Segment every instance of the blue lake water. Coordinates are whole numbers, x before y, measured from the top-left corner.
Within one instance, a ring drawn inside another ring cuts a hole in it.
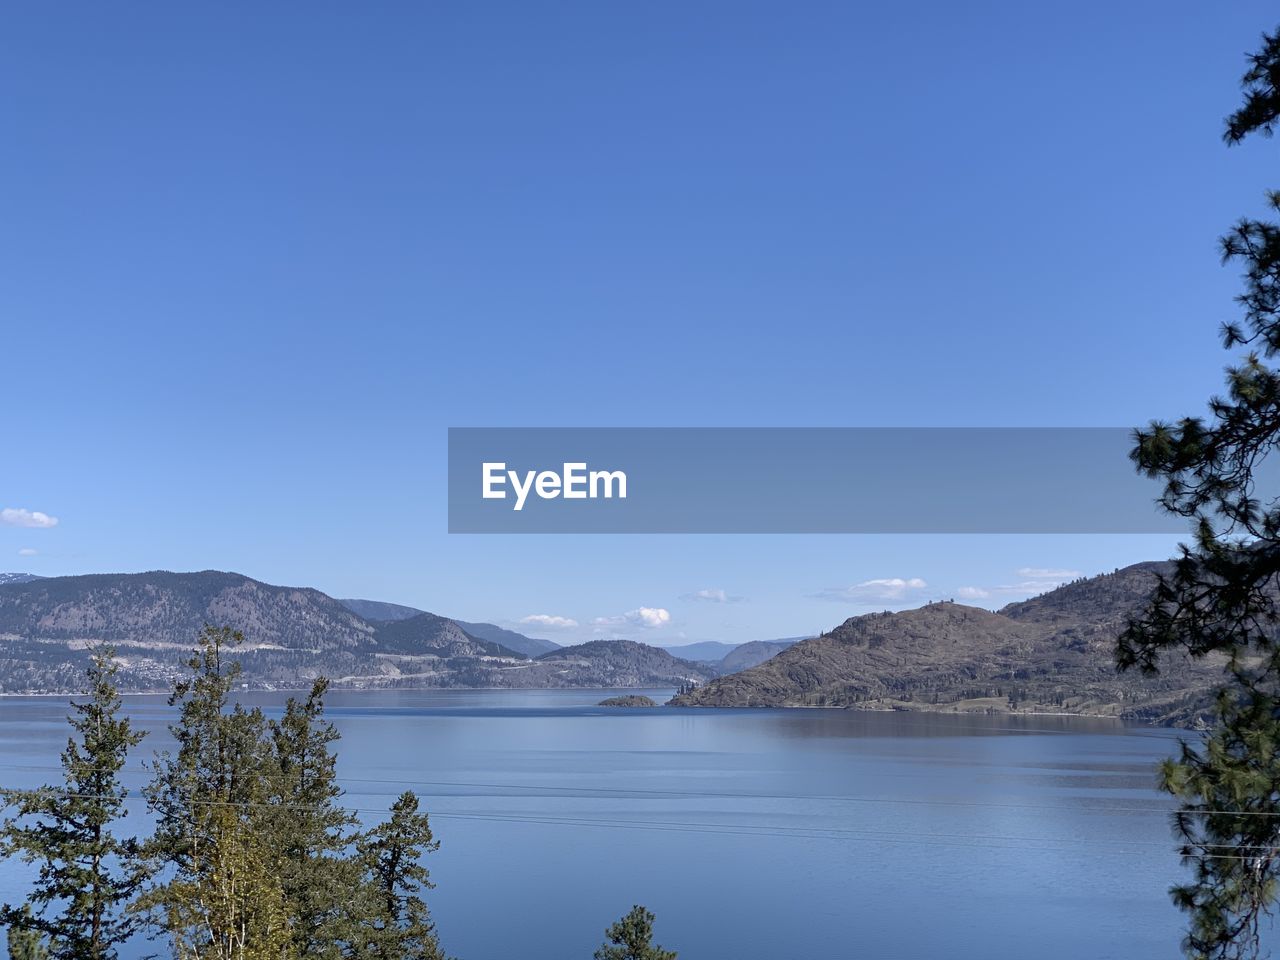
[[[327,711],[343,736],[337,751],[348,803],[371,821],[405,788],[424,797],[442,848],[427,859],[437,886],[429,897],[444,947],[462,960],[589,960],[608,924],[639,902],[657,913],[657,940],[687,960],[999,960],[1142,960],[1177,956],[1182,920],[1165,893],[1181,872],[1168,825],[1169,804],[1154,788],[1153,764],[1176,749],[1176,733],[1073,718],[997,718],[817,710],[606,709],[594,705],[610,691],[384,691],[331,693]],[[0,699],[0,767],[8,785],[33,785],[56,777],[56,757],[66,739],[65,701],[49,698]],[[135,723],[151,732],[139,756],[164,745],[171,712],[161,697],[128,700]],[[21,899],[25,869],[11,862],[0,865],[0,898]],[[245,699],[277,713],[284,696],[254,693]],[[646,691],[661,703],[672,691]]]

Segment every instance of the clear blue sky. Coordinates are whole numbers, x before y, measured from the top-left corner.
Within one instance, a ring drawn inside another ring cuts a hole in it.
[[[445,429],[451,425],[1129,425],[1200,410],[1222,379],[1216,324],[1234,315],[1235,271],[1218,265],[1214,238],[1275,186],[1276,144],[1221,145],[1221,118],[1236,105],[1244,55],[1276,21],[1274,5],[1258,3],[886,3],[430,4],[12,4],[0,23],[0,311],[6,437],[0,449],[0,507],[57,516],[55,528],[0,524],[0,567],[44,574],[214,568],[514,625],[531,614],[574,619],[578,628],[542,633],[568,642],[605,632],[665,643],[791,635],[829,626],[853,613],[966,592],[995,606],[1064,570],[1092,573],[1172,551],[1162,537],[450,537],[445,531]],[[669,611],[666,625],[646,628],[642,609]],[[699,591],[722,591],[736,603],[693,599]],[[927,586],[856,585],[894,578]]]

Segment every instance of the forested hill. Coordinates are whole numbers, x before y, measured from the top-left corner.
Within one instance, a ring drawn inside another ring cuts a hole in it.
[[[577,653],[572,661],[534,661],[528,654],[476,634],[482,632],[517,643],[534,640],[489,624],[473,624],[474,633],[450,618],[405,607],[396,619],[367,619],[342,602],[314,589],[270,585],[239,574],[216,571],[179,573],[161,572],[16,579],[0,585],[0,693],[76,691],[81,686],[88,649],[104,643],[117,648],[122,689],[133,691],[168,689],[204,624],[227,625],[244,633],[246,641],[236,654],[244,665],[244,681],[253,688],[298,687],[323,674],[340,687],[416,686],[441,687],[674,686],[711,676],[708,670],[640,644]]]
[[[880,709],[998,712],[1023,711],[1111,715],[1169,723],[1190,722],[1207,703],[1207,693],[1221,678],[1221,664],[1173,657],[1163,664],[1160,676],[1146,679],[1135,673],[1117,674],[1113,660],[1114,644],[1129,614],[1142,607],[1161,565],[1148,563],[1068,584],[1033,599],[1009,605],[999,612],[948,602],[934,603],[912,610],[852,617],[823,636],[798,643],[758,666],[715,680],[675,699],[682,706],[839,706]]]

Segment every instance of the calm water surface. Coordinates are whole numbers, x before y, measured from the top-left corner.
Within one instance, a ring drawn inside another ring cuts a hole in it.
[[[1165,893],[1180,871],[1167,824],[1168,805],[1153,788],[1153,764],[1176,749],[1175,733],[1069,718],[977,718],[816,710],[611,710],[594,706],[608,691],[387,691],[331,694],[328,713],[342,734],[338,761],[349,804],[374,821],[402,789],[415,788],[426,800],[442,849],[427,860],[438,887],[429,897],[443,943],[460,960],[589,960],[605,926],[638,902],[658,915],[658,940],[688,960],[994,960],[1141,960],[1176,957],[1181,920]],[[31,785],[46,780],[67,735],[63,700],[0,699],[0,762],[8,785]],[[137,724],[152,732],[143,747],[164,746],[171,712],[160,697],[128,700]],[[24,869],[0,864],[0,897],[21,898]],[[256,693],[246,698],[277,714],[284,697]],[[672,692],[646,691],[661,703]]]

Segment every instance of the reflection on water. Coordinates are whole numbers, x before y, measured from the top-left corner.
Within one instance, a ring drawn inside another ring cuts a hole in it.
[[[332,693],[328,712],[343,734],[339,766],[350,805],[372,820],[407,786],[424,794],[443,846],[429,861],[438,886],[431,899],[446,947],[464,960],[569,960],[590,957],[606,925],[638,901],[657,911],[660,939],[688,960],[830,958],[985,960],[1030,956],[1043,960],[1116,957],[1126,960],[1175,956],[1181,920],[1164,893],[1180,872],[1167,825],[1169,803],[1153,790],[1153,765],[1176,748],[1177,733],[1068,717],[998,717],[840,711],[613,709],[595,706],[612,691],[384,691]],[[47,779],[65,738],[65,704],[55,698],[0,699],[0,766],[13,786]],[[127,701],[138,724],[150,731],[146,748],[164,747],[171,710],[160,696]],[[22,867],[0,865],[0,896],[20,896]],[[278,713],[284,695],[254,693],[244,699]],[[130,781],[141,783],[140,762],[133,762]],[[644,691],[661,703],[672,691]]]

